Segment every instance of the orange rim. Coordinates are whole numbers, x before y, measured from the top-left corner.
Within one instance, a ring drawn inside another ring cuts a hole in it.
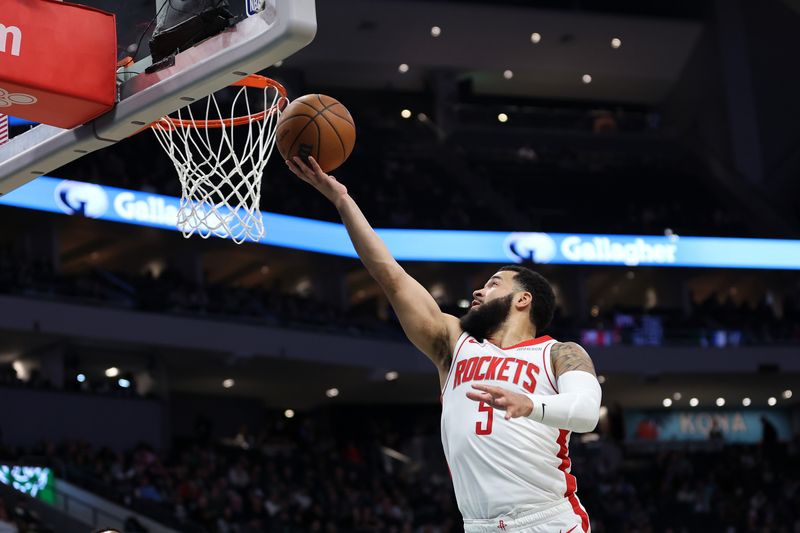
[[[264,76],[252,74],[232,84],[231,86],[248,87],[262,90],[271,87],[277,90],[281,96],[276,104],[268,109],[254,114],[227,119],[203,120],[194,120],[178,119],[166,116],[148,127],[171,131],[175,129],[194,127],[205,129],[216,129],[244,125],[254,121],[258,121],[284,108],[288,104],[287,91],[279,82]]]

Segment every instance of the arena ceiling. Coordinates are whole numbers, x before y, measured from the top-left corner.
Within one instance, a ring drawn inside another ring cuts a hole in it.
[[[581,11],[557,10],[495,3],[393,0],[341,0],[334,2],[317,2],[319,28],[315,42],[284,62],[282,68],[300,69],[313,86],[407,90],[421,90],[438,72],[451,73],[459,80],[471,80],[475,93],[519,96],[547,99],[569,99],[653,104],[663,100],[679,77],[703,30],[703,22],[694,18],[676,18]],[[613,49],[610,41],[615,37],[621,40],[620,48]],[[438,38],[431,35],[433,25],[442,29]],[[542,39],[535,45],[530,38],[535,31]],[[398,70],[401,63],[410,66],[404,74]],[[592,77],[591,83],[582,83],[584,73]],[[503,76],[506,69],[514,73],[510,80]],[[280,78],[279,69],[273,69],[270,74]]]

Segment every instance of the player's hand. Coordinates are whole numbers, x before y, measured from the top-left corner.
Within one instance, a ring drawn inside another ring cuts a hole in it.
[[[526,395],[514,392],[505,388],[481,384],[473,384],[472,388],[480,392],[468,391],[466,397],[478,402],[483,402],[496,409],[501,410],[506,412],[505,419],[520,417],[526,417],[530,415],[533,409],[533,403]]]
[[[329,200],[335,204],[339,199],[347,194],[347,189],[342,183],[338,182],[334,176],[326,174],[312,156],[308,158],[308,164],[303,161],[300,157],[296,156],[291,161],[286,159],[286,164],[295,175],[315,188],[325,196]]]

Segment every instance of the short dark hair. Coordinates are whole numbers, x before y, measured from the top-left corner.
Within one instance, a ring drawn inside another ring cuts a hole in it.
[[[547,328],[550,324],[553,318],[555,311],[555,294],[548,280],[538,273],[526,267],[518,265],[508,265],[502,267],[497,271],[511,271],[516,273],[514,277],[514,282],[520,286],[523,290],[531,293],[533,300],[530,312],[530,317],[535,326],[538,334]]]

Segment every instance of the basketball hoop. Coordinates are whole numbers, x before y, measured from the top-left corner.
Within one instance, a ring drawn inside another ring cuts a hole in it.
[[[258,241],[265,235],[260,205],[262,175],[275,143],[276,124],[282,110],[288,103],[286,89],[279,83],[263,76],[251,75],[231,85],[239,88],[230,104],[230,110],[224,112],[216,94],[209,95],[202,106],[196,102],[178,111],[176,117],[165,117],[149,126],[174,165],[180,179],[182,191],[176,224],[186,238],[196,234],[204,238],[215,236],[232,239],[237,245],[247,240]],[[205,111],[203,119],[196,118],[203,106]],[[239,146],[235,142],[234,133],[239,135]],[[260,98],[251,102],[257,91]]]

